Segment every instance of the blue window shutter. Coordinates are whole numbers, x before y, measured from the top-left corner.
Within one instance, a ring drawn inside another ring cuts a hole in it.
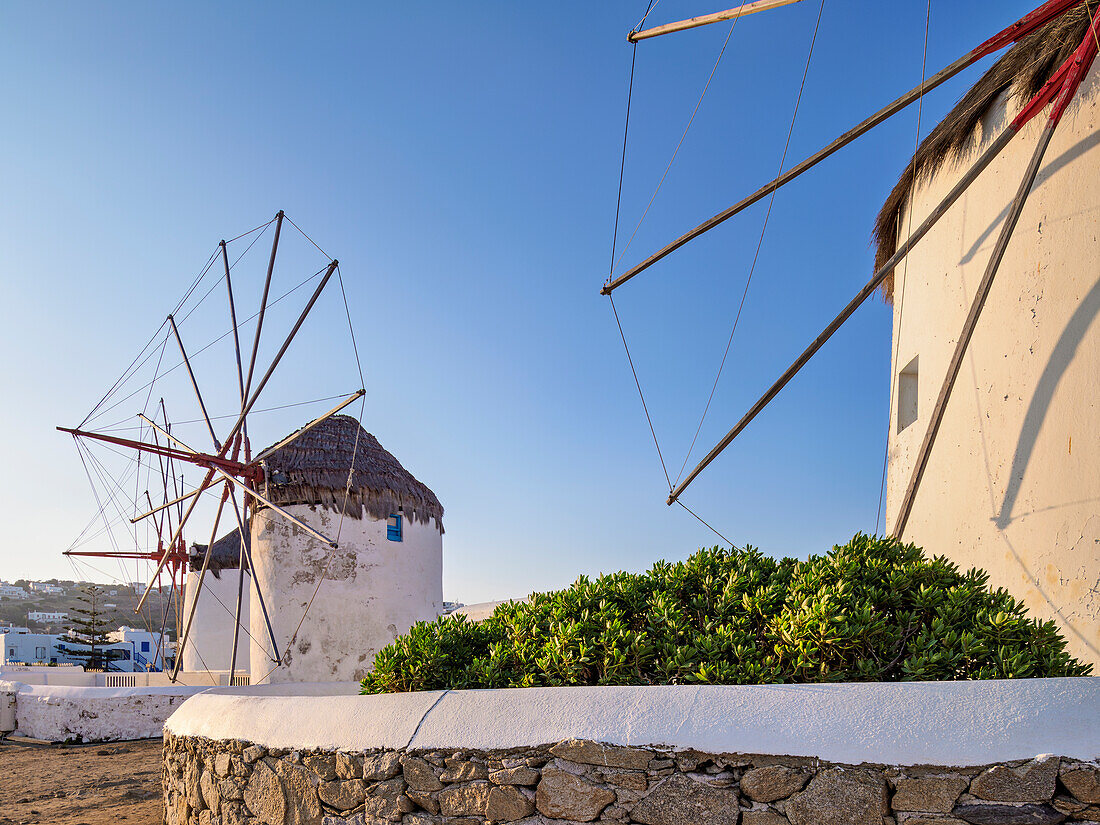
[[[387,536],[388,540],[398,542],[402,541],[402,516],[398,514],[391,514],[388,521],[387,528]]]

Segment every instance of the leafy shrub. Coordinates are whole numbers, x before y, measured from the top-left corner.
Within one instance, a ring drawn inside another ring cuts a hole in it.
[[[377,654],[373,670],[362,682],[364,693],[444,689],[579,685],[710,684],[983,679],[1089,675],[1092,668],[1071,658],[1054,623],[1029,619],[1023,606],[1002,589],[989,590],[987,574],[977,569],[963,573],[943,556],[927,560],[915,545],[859,534],[846,545],[804,561],[770,558],[755,550],[702,549],[681,563],[657,562],[646,574],[614,573],[592,580],[582,576],[566,590],[533,594],[528,602],[501,604],[488,620],[475,624],[460,615],[419,623]]]

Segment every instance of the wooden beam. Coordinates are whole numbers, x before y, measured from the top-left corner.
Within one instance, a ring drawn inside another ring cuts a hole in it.
[[[894,254],[872,277],[842,311],[814,340],[782,375],[758,400],[742,418],[669,495],[667,504],[672,505],[691,483],[748,425],[778,394],[865,300],[878,289],[892,270],[909,252],[916,243],[925,236],[979,175],[1018,133],[1019,127],[1013,122],[1000,134],[926,219],[898,248]]]
[[[627,38],[630,43],[670,33],[691,29],[738,18],[752,14],[792,4],[801,0],[756,0],[756,2],[744,3],[737,7],[723,11],[666,24],[641,31],[631,31]]]
[[[606,295],[692,240],[724,222],[793,180],[930,91],[944,83],[980,59],[1016,41],[1061,15],[1077,4],[1079,0],[1050,0],[1041,7],[1002,31],[875,113],[778,177],[742,200],[705,221],[621,274],[610,279],[601,289],[601,294]]]
[[[277,444],[267,449],[255,458],[253,463],[260,463],[278,450],[305,434],[330,417],[338,413],[354,401],[365,395],[365,389],[360,388],[347,399],[329,411],[309,423]]]

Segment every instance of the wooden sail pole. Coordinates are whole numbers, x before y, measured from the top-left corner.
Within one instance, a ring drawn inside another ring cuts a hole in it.
[[[239,487],[248,495],[254,498],[281,515],[289,521],[331,547],[335,548],[339,545],[334,541],[299,519],[283,508],[274,503],[234,476],[215,466],[215,470],[221,477],[226,482]],[[173,441],[185,450],[195,452],[192,448],[177,437],[173,435],[142,414],[138,416],[167,438]]]
[[[902,502],[892,536],[900,538],[906,526],[948,403],[963,360],[1003,257],[1031,190],[1050,142],[1061,118],[1096,56],[1099,45],[1096,38],[1100,32],[1100,8],[1098,8],[1083,42],[1047,85],[1058,95],[1005,220],[959,336],[943,381]],[[1037,112],[1034,100],[1013,122],[1025,123]]]
[[[233,486],[238,484],[251,495],[298,526],[335,548],[337,544],[278,506],[268,501],[234,477],[234,476],[216,469],[227,484],[227,495],[232,501],[234,513],[236,518],[242,547],[245,546],[244,532],[245,528],[240,515]],[[256,589],[272,646],[277,658],[277,645],[260,587],[257,582]],[[138,415],[157,431],[177,444],[183,449],[194,451],[191,447],[142,414]],[[253,569],[250,551],[248,553],[249,570]]]
[[[738,18],[760,12],[792,4],[801,0],[756,0],[756,2],[743,3],[738,7],[706,15],[700,16],[639,31],[631,31],[626,39],[632,43],[670,33],[687,30]]]
[[[243,590],[246,558],[244,544],[251,539],[245,536],[244,521],[238,518],[239,551],[238,558],[238,589],[236,597],[234,617],[234,632],[231,650],[231,662],[229,678],[229,686],[232,687],[236,669],[243,597]],[[247,500],[244,505],[247,507]]]
[[[197,489],[182,495],[161,505],[156,506],[142,514],[130,519],[130,523],[135,523],[189,499],[199,493]]]
[[[745,198],[695,227],[633,267],[608,281],[601,289],[601,293],[606,295],[689,242],[734,216],[796,178],[933,89],[941,85],[980,59],[1024,37],[1079,4],[1080,0],[1049,0],[1041,6],[923,82],[837,138],[832,142]]]
[[[832,335],[881,284],[892,270],[924,236],[992,161],[1033,117],[1057,97],[1057,102],[1050,117],[1056,125],[1096,55],[1097,43],[1095,38],[1100,27],[1100,8],[1083,43],[1069,60],[1060,68],[980,157],[918,228],[896,251],[856,296],[725,436],[669,495],[667,504],[674,503],[694,479],[720,454],[799,371]],[[1072,82],[1073,88],[1067,93],[1067,88]],[[1054,129],[1048,122],[1048,129]]]
[[[223,461],[225,454],[244,425],[247,415],[258,400],[260,395],[330,279],[338,264],[338,260],[333,260],[326,268],[325,272],[302,312],[257,386],[242,409],[241,413],[222,445],[216,458]],[[173,543],[181,533],[184,525],[192,513],[200,497],[197,493],[192,499],[180,521],[173,536]],[[199,494],[213,483],[215,472],[210,468],[198,488]],[[165,563],[162,559],[154,571],[151,582],[159,575]],[[149,592],[148,588],[141,598],[135,610],[139,611],[144,604]]]
[[[758,400],[742,418],[669,495],[667,503],[673,504],[695,478],[716,458],[779,393],[866,299],[878,289],[893,269],[948,210],[978,176],[1011,140],[1017,133],[1013,128],[1006,128],[973,165],[964,176],[917,229],[898,249],[846,306],[825,328],[769,389]]]
[[[240,541],[240,546],[247,560],[248,568],[253,574],[255,589],[272,648],[272,663],[281,664],[281,658],[266,604],[259,581],[255,581],[255,570],[250,549],[250,542],[246,541],[245,534],[248,529],[243,518],[236,498],[236,494],[231,485],[229,485],[231,502],[234,514],[238,524],[238,533]]]
[[[257,456],[253,463],[259,463],[283,447],[291,443],[317,426],[332,416],[338,413],[356,400],[365,395],[365,389],[361,388],[335,407],[307,424],[277,444],[265,450]]]
[[[187,643],[207,570],[212,556],[212,551],[221,517],[227,498],[227,491],[223,490],[211,531],[211,536],[203,560],[195,590],[183,630],[177,645],[175,661],[169,680],[175,682],[182,664],[184,650]]]
[[[205,422],[214,445],[215,450],[220,450],[221,445],[217,438],[210,418],[186,351],[173,316],[169,314],[168,319],[171,330],[176,340],[193,389],[195,393]]]

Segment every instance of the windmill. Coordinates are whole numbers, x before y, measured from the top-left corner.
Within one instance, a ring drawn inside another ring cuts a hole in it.
[[[937,433],[943,410],[958,374],[958,370],[1002,258],[1051,139],[1097,54],[1100,13],[1098,9],[1078,47],[985,151],[921,225],[906,239],[886,262],[877,267],[870,280],[731,429],[669,493],[667,504],[674,504],[700,473],[722,453],[867,299],[879,289],[906,255],[935,225],[984,170],[1033,118],[1054,103],[1001,233],[971,311],[959,337],[956,351],[945,379],[928,431],[893,532],[898,535],[903,529]],[[1080,0],[1050,0],[852,128],[760,189],[692,229],[637,264],[607,280],[600,293],[608,296],[646,269],[788,183],[980,59],[1022,39],[1082,4]],[[729,17],[714,14],[711,19],[695,18],[695,26],[733,17]],[[644,32],[632,33],[633,42],[643,38]],[[671,25],[666,31],[682,30]]]
[[[888,529],[896,538],[919,538],[931,552],[946,553],[962,564],[990,567],[996,585],[1009,587],[1034,610],[1063,624],[1077,655],[1100,662],[1100,604],[1088,593],[1100,572],[1094,542],[1100,539],[1095,523],[1096,426],[1087,413],[1093,403],[1097,357],[1094,344],[1087,347],[1062,415],[1041,433],[1052,452],[1032,490],[1029,517],[1052,510],[1061,513],[1013,544],[1004,529],[1017,518],[1012,507],[1027,498],[1023,481],[1051,400],[1094,315],[1097,265],[1094,224],[1097,173],[1094,62],[1100,47],[1100,5],[1084,0],[1051,0],[1035,9],[748,196],[691,229],[635,265],[610,275],[600,291],[608,296],[680,248],[775,192],[982,58],[1012,46],[921,145],[876,225],[879,254],[869,281],[683,479],[670,480],[667,504],[680,503],[684,492],[782,391],[873,293],[894,291],[894,376],[889,453]],[[997,339],[998,329],[1037,328],[1043,284],[1059,311],[1042,316],[1047,330],[1020,344]],[[737,10],[630,33],[631,42],[728,18]],[[1012,441],[1001,446],[984,429],[988,415],[996,415]],[[964,366],[973,380],[966,393],[956,393]],[[905,272],[916,267],[909,294],[904,294]],[[982,395],[984,414],[978,417],[971,395]],[[1018,237],[1022,215],[1030,235]],[[988,488],[993,507],[978,499]],[[1000,294],[994,287],[999,271],[1004,282]],[[957,249],[965,240],[966,254],[961,262]],[[911,304],[902,332],[903,307]],[[1010,110],[1014,93],[1022,105]],[[953,301],[966,301],[958,313]]]
[[[179,643],[171,680],[178,678],[218,531],[227,510],[239,541],[238,584],[233,626],[240,627],[245,571],[253,567],[247,528],[250,511],[260,506],[333,549],[338,541],[292,514],[262,493],[266,459],[366,395],[362,387],[340,399],[339,403],[286,438],[254,456],[250,442],[250,423],[261,410],[256,406],[334,274],[344,291],[336,259],[328,259],[324,266],[276,299],[271,290],[285,220],[298,229],[281,210],[272,220],[230,241],[221,241],[197,279],[130,366],[79,426],[56,428],[72,436],[83,459],[90,455],[90,445],[125,451],[138,470],[129,473],[140,479],[144,461],[156,461],[162,487],[156,504],[148,490],[143,494],[147,508],[137,510],[138,494],[128,496],[118,478],[105,473],[108,502],[100,501],[101,516],[109,503],[120,516],[130,509],[129,525],[155,524],[156,548],[143,547],[133,531],[135,548],[109,551],[68,550],[69,557],[87,555],[148,561],[154,569],[134,611],[140,612],[163,573],[169,573],[177,606]],[[233,348],[238,410],[227,418],[233,423],[219,431],[208,408],[193,365],[194,351],[189,352],[179,326],[197,307],[193,298],[212,270],[223,272],[197,302],[201,304],[222,283],[230,330],[203,349],[229,337]],[[168,420],[162,400],[157,418],[147,411],[154,390],[177,368],[182,366],[211,446],[202,448],[184,440]],[[239,322],[232,270],[267,230],[273,227],[272,242],[257,313]],[[273,305],[314,280],[318,282],[265,368],[258,366],[264,323]],[[194,593],[185,616],[181,615],[183,585],[189,564],[185,538],[201,500],[213,500],[214,511]],[[117,424],[92,426],[107,413],[144,394],[146,405],[135,417],[139,438],[121,437]],[[280,646],[274,635],[263,588],[251,583],[268,633],[268,650],[276,667],[281,663]],[[151,382],[123,395],[143,365],[156,364]],[[185,492],[176,471],[181,466],[201,471],[201,480]],[[251,349],[245,354],[240,341],[242,327],[255,318]],[[233,633],[228,682],[233,683],[237,669],[237,633]],[[170,341],[180,359],[174,367],[160,371]],[[232,264],[228,248],[236,242],[249,243]],[[347,314],[353,352],[354,336],[349,310]],[[319,247],[300,230],[301,236],[323,255]],[[104,516],[105,533],[113,526]]]

